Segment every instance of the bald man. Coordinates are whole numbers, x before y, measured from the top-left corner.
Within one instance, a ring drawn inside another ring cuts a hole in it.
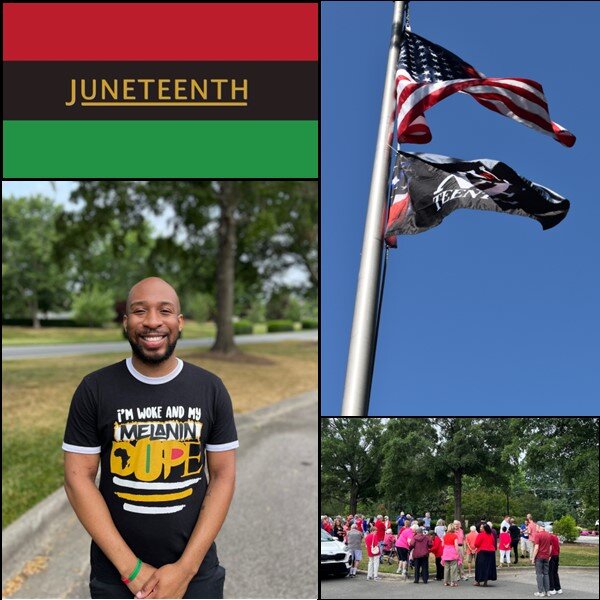
[[[65,490],[77,516],[92,538],[90,590],[93,598],[222,598],[225,572],[218,562],[214,540],[225,519],[233,495],[235,479],[235,454],[238,443],[231,400],[221,380],[207,371],[177,358],[175,351],[184,323],[177,294],[171,285],[159,278],[151,277],[138,282],[129,292],[123,326],[132,349],[132,357],[85,376],[72,398],[63,444],[65,455]],[[102,467],[99,490],[94,483],[100,463]]]

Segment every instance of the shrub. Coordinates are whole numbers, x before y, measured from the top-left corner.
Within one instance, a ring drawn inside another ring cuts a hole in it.
[[[317,329],[318,327],[318,321],[313,319],[306,319],[302,321],[302,329]]]
[[[212,295],[204,293],[194,293],[187,300],[185,310],[185,315],[193,318],[196,322],[201,323],[206,322],[214,312],[215,308],[215,300]]]
[[[294,331],[294,325],[292,321],[286,320],[275,320],[267,322],[267,332],[273,332]]]
[[[103,291],[96,287],[83,292],[76,297],[73,303],[74,317],[75,322],[80,325],[92,327],[101,325],[112,320],[114,313],[114,303],[111,291]]]
[[[234,334],[238,335],[249,334],[253,334],[253,325],[250,321],[240,320],[234,324]]]
[[[553,533],[557,535],[563,536],[567,542],[571,542],[575,540],[579,535],[579,531],[576,525],[575,519],[571,515],[566,515],[557,521],[554,521],[553,526]]]

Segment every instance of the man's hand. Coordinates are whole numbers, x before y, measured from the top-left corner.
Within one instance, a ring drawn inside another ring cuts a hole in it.
[[[136,594],[136,598],[142,599],[145,598],[159,598],[182,599],[194,574],[192,573],[178,562],[175,563],[168,564],[154,571],[150,577]]]
[[[154,567],[146,563],[142,563],[142,565],[138,574],[133,581],[129,584],[127,586],[134,595],[138,593],[141,589],[144,582],[148,581],[157,569]]]

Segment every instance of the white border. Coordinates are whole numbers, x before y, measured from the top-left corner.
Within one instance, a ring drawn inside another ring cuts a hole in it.
[[[239,447],[239,441],[237,440],[232,442],[223,444],[215,444],[217,445],[210,444],[206,444],[205,447],[206,451],[211,452],[219,452],[234,449]]]
[[[126,360],[126,365],[128,370],[133,377],[143,383],[154,385],[158,385],[166,383],[172,380],[179,375],[183,368],[184,364],[181,359],[177,358],[177,365],[171,372],[166,375],[158,377],[149,377],[144,375],[135,369],[132,362],[132,358],[128,357]]]
[[[101,447],[86,447],[73,445],[63,442],[62,447],[63,450],[66,451],[81,454],[99,454],[101,451]]]

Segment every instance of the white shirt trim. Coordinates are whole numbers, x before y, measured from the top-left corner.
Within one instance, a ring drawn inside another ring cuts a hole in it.
[[[63,450],[66,451],[81,454],[99,454],[101,451],[101,447],[86,447],[73,445],[63,442],[62,447]]]
[[[131,356],[126,359],[126,365],[128,370],[132,376],[143,383],[154,385],[158,385],[166,383],[172,380],[179,375],[183,368],[184,364],[181,359],[177,358],[177,365],[171,372],[166,375],[158,377],[149,377],[137,371],[133,365]]]
[[[234,449],[239,447],[239,441],[237,440],[232,442],[223,444],[205,444],[206,451],[213,452],[219,452]]]

